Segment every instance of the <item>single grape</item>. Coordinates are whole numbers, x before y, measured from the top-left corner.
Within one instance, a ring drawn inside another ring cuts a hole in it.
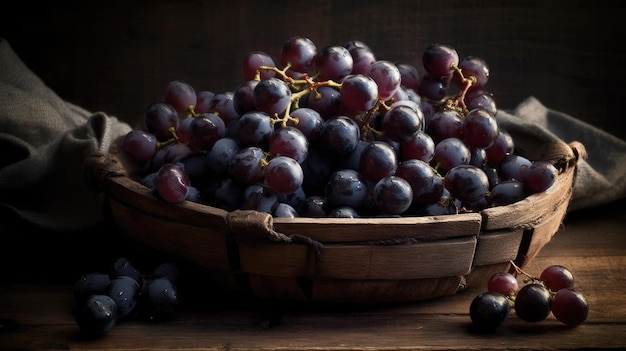
[[[435,148],[435,144],[433,140],[429,134],[423,131],[419,131],[410,139],[406,141],[400,142],[400,152],[403,160],[417,159],[426,162],[430,162],[434,156]]]
[[[110,272],[110,276],[114,278],[121,276],[127,276],[137,281],[139,281],[141,274],[140,270],[126,257],[119,257],[114,259],[111,265]]]
[[[317,195],[313,195],[306,198],[297,209],[301,216],[305,217],[316,218],[322,218],[328,216],[327,208],[328,206],[326,197]]]
[[[565,288],[574,289],[574,275],[568,268],[561,265],[550,265],[543,270],[540,275],[539,278],[544,284],[547,288],[554,292],[558,291]]]
[[[430,162],[439,172],[443,174],[455,167],[461,165],[468,165],[471,158],[471,154],[469,149],[465,143],[460,139],[452,137],[444,139],[436,144],[433,157]]]
[[[505,296],[514,296],[519,289],[519,283],[516,277],[512,274],[508,272],[495,272],[490,278],[487,283],[487,291],[499,293]]]
[[[291,95],[291,91],[288,86],[283,80],[276,78],[271,78],[259,81],[254,88],[253,95],[253,99],[257,110],[265,113],[271,116],[282,114],[290,103]]]
[[[427,73],[421,77],[419,85],[418,94],[428,99],[435,101],[439,101],[443,99],[447,95],[449,86],[447,82],[450,76],[441,77],[432,75]]]
[[[258,111],[251,111],[241,116],[234,125],[233,130],[234,137],[239,144],[243,147],[257,146],[265,149],[268,145],[269,139],[274,130],[274,126],[271,122],[270,116],[266,113]]]
[[[181,203],[186,199],[190,182],[189,178],[182,168],[178,164],[168,163],[160,168],[154,179],[155,188],[159,196],[164,200],[170,203]]]
[[[315,59],[315,67],[318,71],[322,80],[332,80],[338,82],[350,74],[351,74],[353,67],[353,58],[347,49],[342,46],[328,46],[319,51]]]
[[[587,319],[589,311],[589,307],[584,295],[570,288],[563,288],[558,290],[552,300],[551,310],[556,319],[569,326],[577,326],[583,323]]]
[[[459,62],[459,56],[455,49],[448,45],[442,44],[431,44],[425,48],[422,57],[423,66],[428,73],[434,76],[444,76],[449,75],[453,72],[452,68],[453,64],[458,66]]]
[[[386,177],[394,174],[397,168],[398,164],[396,152],[388,143],[381,141],[373,141],[363,148],[359,162],[359,171],[365,179],[374,183]]]
[[[151,161],[150,169],[156,171],[164,165],[170,163],[178,163],[182,159],[189,156],[193,152],[189,146],[185,144],[179,143],[170,143],[158,149]]]
[[[426,132],[428,133],[435,143],[437,143],[444,139],[455,137],[453,138],[463,139],[464,122],[459,113],[454,110],[446,109],[434,113],[429,119],[425,127]]]
[[[470,111],[468,113],[463,121],[461,134],[465,143],[472,148],[487,148],[495,143],[498,133],[498,125],[495,117],[486,110],[478,108]]]
[[[289,64],[292,71],[306,73],[310,71],[314,65],[317,53],[317,47],[311,39],[305,37],[295,36],[288,39],[282,46],[280,54],[280,61],[282,66],[285,67]]]
[[[237,210],[240,205],[242,196],[246,186],[243,184],[238,182],[231,177],[226,176],[222,176],[210,180],[203,189],[203,193],[205,194],[205,202],[209,205],[229,211]]]
[[[253,184],[264,178],[264,169],[261,164],[263,159],[265,158],[265,154],[261,148],[255,146],[251,146],[239,150],[232,158],[228,166],[228,174],[235,180],[243,184]]]
[[[240,149],[239,145],[234,138],[224,137],[215,142],[211,148],[206,154],[206,163],[210,170],[215,174],[222,176],[228,174],[228,166],[233,157]]]
[[[193,150],[209,150],[217,140],[223,138],[226,134],[226,128],[223,120],[217,115],[213,113],[204,113],[194,118],[189,127],[189,147]]]
[[[79,304],[81,304],[85,301],[92,295],[97,294],[104,294],[108,285],[110,280],[110,276],[106,273],[96,272],[91,272],[82,275],[75,281],[73,289],[75,301]]]
[[[349,169],[344,169],[333,172],[330,176],[324,190],[324,195],[328,202],[332,207],[347,206],[354,208],[360,207],[363,203],[368,194],[367,184],[365,179],[359,172]]]
[[[299,189],[302,185],[304,177],[303,171],[298,161],[293,158],[286,156],[278,156],[271,159],[270,160],[265,168],[265,175],[264,173],[265,182],[270,189],[277,193],[286,194],[292,193]]]
[[[470,304],[469,313],[471,320],[476,327],[487,330],[491,330],[501,325],[506,319],[510,313],[511,307],[507,298],[501,293],[491,291],[487,291],[480,294],[475,297]]]
[[[481,89],[474,89],[476,90],[471,90],[466,94],[465,99],[466,109],[471,110],[477,108],[483,109],[489,112],[490,114],[495,116],[497,112],[497,107],[494,99],[492,94],[488,92]]]
[[[144,318],[151,320],[163,320],[172,318],[175,314],[180,303],[177,289],[169,279],[161,277],[152,277],[145,280],[144,281],[141,287],[140,300],[141,311],[140,311]]]
[[[424,118],[421,109],[402,104],[394,104],[388,111],[384,113],[382,121],[382,128],[385,137],[397,142],[406,142],[412,140],[422,129]]]
[[[274,218],[295,218],[299,217],[299,215],[295,208],[288,204],[279,202],[276,206],[272,214]]]
[[[123,140],[122,149],[126,155],[128,155],[135,161],[141,164],[148,162],[155,154],[157,150],[157,138],[150,132],[138,129],[133,129],[125,135]]]
[[[340,207],[333,208],[328,215],[328,217],[337,218],[360,218],[360,216],[357,211],[353,208],[348,206],[338,206]]]
[[[499,170],[500,175],[503,180],[512,179],[517,180],[521,182],[525,182],[525,178],[528,170],[531,167],[532,163],[529,159],[519,155],[512,154],[504,157],[500,163]]]
[[[361,112],[370,110],[375,106],[379,98],[378,91],[378,87],[376,83],[371,77],[360,74],[347,76],[343,81],[339,92],[339,96],[341,103],[341,107],[343,111],[354,112]]]
[[[319,141],[319,145],[327,152],[326,157],[342,157],[350,154],[357,146],[360,139],[360,130],[358,124],[353,120],[348,117],[340,115],[341,116],[336,116],[325,121],[320,132]]]
[[[419,91],[420,81],[420,73],[414,65],[407,63],[397,63],[396,65],[400,73],[401,77],[401,86],[414,91]]]
[[[488,199],[488,204],[493,207],[498,206],[505,206],[519,201],[525,198],[526,196],[522,182],[512,179],[514,180],[508,180],[502,181],[492,187]]]
[[[438,201],[442,196],[444,187],[443,182],[428,163],[417,159],[412,159],[401,162],[398,166],[394,175],[404,179],[410,184],[413,195],[413,203],[424,205],[433,203]]]
[[[400,72],[394,63],[386,60],[377,60],[369,66],[366,75],[374,80],[378,88],[378,98],[385,101],[390,99],[396,92],[400,88],[401,78]]]
[[[265,52],[256,50],[258,51],[252,51],[246,54],[242,62],[241,67],[243,81],[249,81],[255,79],[258,70],[260,74],[260,79],[266,79],[271,78],[275,76],[275,72],[271,70],[259,70],[260,66],[274,67],[276,65],[270,55]]]
[[[515,298],[514,308],[517,316],[521,319],[528,322],[538,322],[543,320],[551,313],[551,297],[550,292],[544,285],[537,283],[529,283],[520,288]]]
[[[556,181],[558,174],[557,168],[552,164],[550,162],[538,160],[533,162],[528,168],[523,182],[524,188],[528,194],[533,194],[543,192],[550,188]]]
[[[353,47],[352,49],[348,49],[353,59],[353,65],[352,74],[367,74],[371,65],[376,61],[375,55],[371,49],[367,47]]]
[[[75,320],[82,334],[89,337],[98,337],[106,334],[111,331],[118,321],[117,308],[115,301],[105,294],[93,294],[85,302],[79,305],[75,313]]]
[[[197,98],[195,108],[195,112],[199,114],[209,112],[211,105],[216,94],[212,91],[206,90],[201,90],[196,93]]]
[[[259,81],[253,79],[244,82],[235,89],[233,93],[233,106],[236,112],[240,115],[242,115],[248,112],[256,110],[256,106],[254,100],[254,90]]]
[[[509,132],[503,129],[504,128],[499,128],[498,136],[494,142],[491,146],[485,149],[487,156],[487,164],[493,167],[498,167],[504,158],[509,155],[513,154],[514,150],[514,143],[512,137]]]
[[[305,107],[301,107],[290,112],[291,117],[296,118],[297,122],[290,120],[287,121],[287,125],[298,129],[304,136],[308,142],[314,143],[318,140],[324,121],[319,112],[311,108]]]
[[[489,67],[484,59],[474,56],[466,56],[458,63],[458,68],[460,68],[464,78],[468,79],[472,76],[475,80],[474,83],[470,86],[469,90],[475,90],[483,88],[486,84],[489,78]],[[454,74],[453,80],[456,86],[460,89],[464,89],[465,85],[462,81],[460,75]]]
[[[154,135],[160,140],[166,140],[172,137],[178,128],[180,123],[178,112],[169,104],[162,102],[155,102],[147,107],[144,117],[144,122],[148,131]]]
[[[407,211],[412,202],[413,196],[411,185],[401,177],[390,175],[379,180],[375,185],[373,191],[373,195],[375,204],[380,213],[386,215],[400,215]]]
[[[236,121],[240,116],[238,112],[236,111],[234,101],[234,93],[229,91],[214,94],[209,103],[204,106],[197,105],[196,109],[196,113],[199,114],[208,113],[212,113],[218,115],[224,122],[224,124],[228,126],[231,122]]]
[[[306,101],[301,103],[301,107],[307,107],[319,113],[321,117],[325,120],[340,114],[341,102],[340,91],[330,86],[322,86],[317,88],[313,93],[305,95]]]
[[[297,127],[286,126],[275,130],[269,137],[269,150],[272,155],[284,156],[289,157],[301,164],[306,158],[308,154],[308,149],[309,143],[307,138]]]
[[[174,80],[167,83],[163,95],[163,102],[164,102],[172,106],[178,113],[182,117],[190,114],[197,102],[197,95],[193,86],[186,82],[179,80]]]
[[[475,166],[469,165],[459,165],[448,171],[444,177],[444,184],[446,188],[454,198],[468,204],[475,203],[485,197],[489,189],[489,184],[488,179],[483,170]]]
[[[133,312],[137,304],[139,293],[139,283],[133,277],[121,275],[110,280],[106,293],[116,303],[117,309],[117,315],[118,319],[126,318]]]
[[[273,213],[278,203],[277,193],[268,187],[261,184],[251,184],[246,187],[242,195],[242,201],[239,207],[240,209],[249,210],[255,210],[260,212]]]

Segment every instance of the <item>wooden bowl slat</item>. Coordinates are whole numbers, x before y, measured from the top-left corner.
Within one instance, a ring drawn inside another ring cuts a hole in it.
[[[517,229],[515,230],[507,229],[505,230],[484,232],[479,235],[473,265],[478,266],[488,265],[513,260],[517,258],[521,241],[523,236],[523,229]]]

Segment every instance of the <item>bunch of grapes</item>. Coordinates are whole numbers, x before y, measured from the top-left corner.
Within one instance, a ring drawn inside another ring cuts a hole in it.
[[[76,304],[75,319],[81,333],[88,337],[99,337],[108,333],[120,321],[138,317],[152,321],[161,321],[173,317],[179,304],[179,298],[176,286],[179,275],[179,270],[176,264],[169,262],[162,263],[155,267],[151,274],[142,274],[127,258],[121,257],[114,260],[108,272],[102,272],[96,271],[87,273],[78,278],[74,285],[74,295]]]
[[[514,154],[514,144],[510,134],[498,125],[495,116],[497,110],[493,95],[485,89],[490,74],[485,60],[472,56],[461,58],[453,47],[440,44],[429,45],[422,53],[424,75],[412,64],[381,59],[363,42],[356,40],[320,49],[307,37],[293,37],[286,41],[276,59],[262,51],[251,51],[241,63],[242,81],[234,90],[220,93],[197,90],[188,83],[178,80],[168,82],[162,100],[148,106],[144,118],[145,128],[130,131],[123,140],[123,151],[142,166],[138,181],[154,190],[156,195],[170,203],[192,201],[232,211],[238,209],[263,211],[278,217],[343,217],[444,215],[476,211],[489,207],[507,205],[550,188],[559,173],[552,164]]]
[[[516,274],[505,272],[500,272],[493,274],[487,283],[487,290],[476,296],[471,303],[469,313],[473,324],[482,329],[493,329],[501,325],[509,315],[512,309],[521,320],[528,322],[539,322],[545,320],[550,313],[559,321],[571,327],[579,326],[587,319],[589,309],[588,304],[583,294],[575,290],[573,274],[569,269],[561,265],[552,265],[545,268],[538,277],[530,275],[513,264]],[[517,277],[520,273],[524,278],[524,285],[520,286]]]

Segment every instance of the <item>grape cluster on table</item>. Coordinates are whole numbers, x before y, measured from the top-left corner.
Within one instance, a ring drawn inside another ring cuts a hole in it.
[[[557,320],[570,327],[575,327],[583,323],[588,317],[589,307],[585,296],[575,288],[574,276],[570,269],[562,265],[554,264],[545,268],[538,277],[532,276],[513,264],[516,274],[504,271],[493,274],[488,281],[486,291],[479,294],[471,301],[469,312],[471,320],[476,327],[486,330],[492,330],[503,324],[512,310],[523,321],[534,323],[545,320],[552,313]],[[517,275],[524,277],[524,283],[520,286]]]
[[[193,201],[229,211],[240,209],[263,211],[278,217],[363,217],[447,215],[510,204],[547,189],[555,182],[558,172],[552,164],[517,155],[512,137],[495,119],[497,108],[492,94],[485,88],[490,74],[486,61],[473,55],[460,59],[456,50],[448,45],[432,44],[422,52],[422,72],[415,65],[380,57],[363,42],[355,40],[318,49],[314,42],[305,37],[293,37],[285,41],[276,59],[264,51],[250,51],[241,62],[241,83],[231,91],[198,90],[185,81],[175,80],[167,83],[162,99],[147,107],[144,118],[145,128],[132,130],[124,137],[122,150],[142,167],[136,178],[166,202]]]
[[[94,271],[86,273],[77,278],[74,284],[73,290],[76,307],[74,314],[77,326],[84,337],[95,338],[108,334],[119,322],[136,318],[148,321],[164,321],[174,317],[180,302],[177,286],[180,273],[178,265],[172,262],[164,262],[157,265],[152,271],[147,274],[141,271],[125,256],[114,259],[109,269],[102,271]]]

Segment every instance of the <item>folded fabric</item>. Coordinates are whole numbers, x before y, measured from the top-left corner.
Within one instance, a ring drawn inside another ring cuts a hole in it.
[[[103,211],[94,192],[84,179],[83,168],[85,160],[95,152],[108,152],[112,141],[132,130],[129,125],[103,112],[92,113],[63,100],[32,72],[16,55],[7,41],[0,38],[0,159],[0,215],[5,211],[12,211],[20,217],[44,229],[56,231],[77,231],[86,229],[103,221]],[[526,135],[535,135],[542,140],[580,141],[586,148],[589,158],[579,160],[577,179],[569,211],[602,205],[626,196],[626,142],[563,113],[547,108],[531,96],[512,111],[499,111],[497,117],[502,128],[515,133],[523,131]]]

